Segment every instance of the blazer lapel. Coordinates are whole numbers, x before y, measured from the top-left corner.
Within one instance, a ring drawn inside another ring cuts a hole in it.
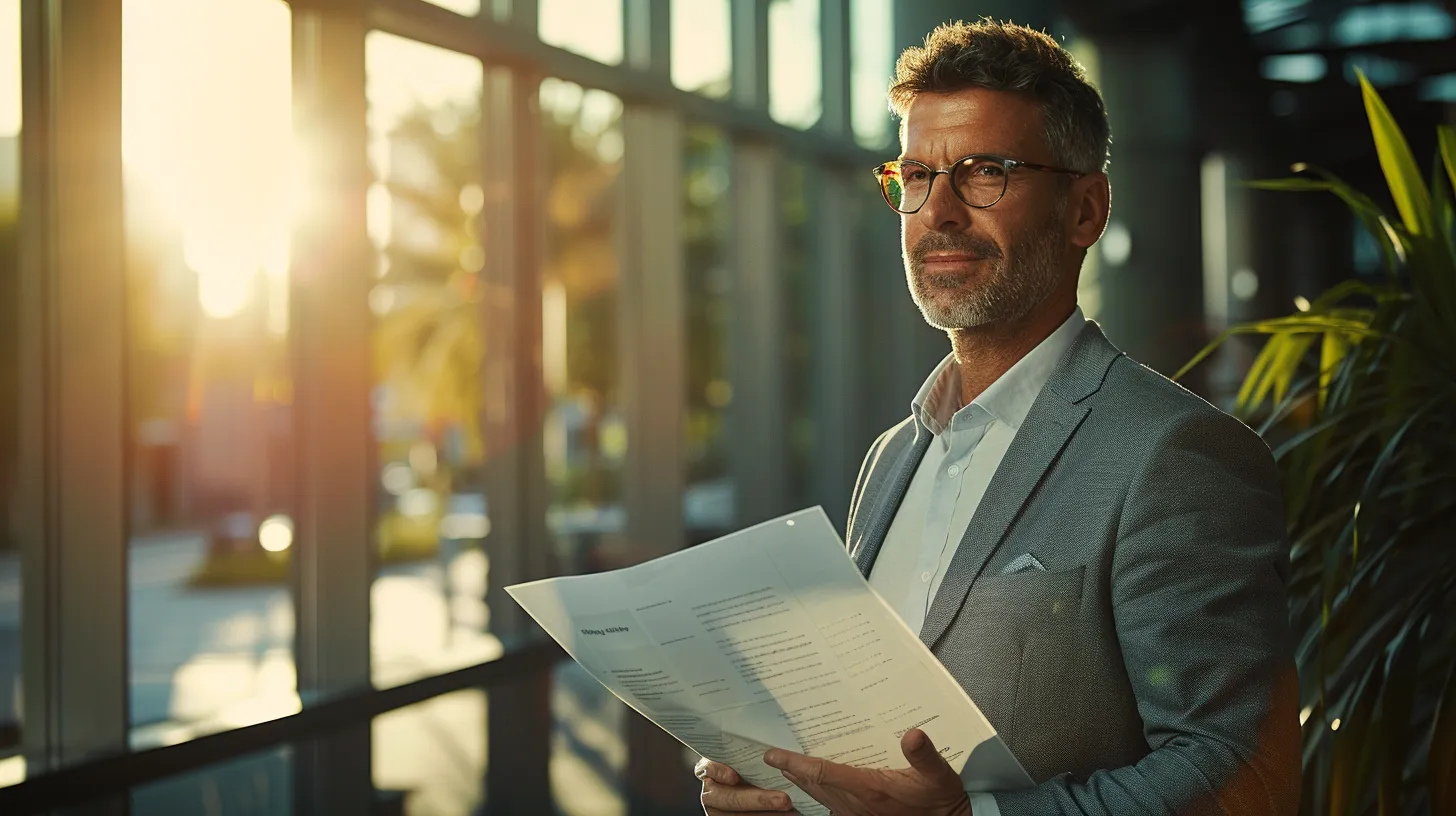
[[[913,429],[913,435],[900,445],[898,455],[886,450],[893,456],[884,486],[874,498],[868,528],[863,539],[853,554],[856,564],[863,575],[868,578],[875,560],[888,532],[889,527],[904,497],[912,478],[928,448],[933,435],[916,422],[911,422],[908,427]]]
[[[930,648],[940,639],[963,604],[969,590],[1046,473],[1090,410],[1082,401],[1099,388],[1111,364],[1121,353],[1105,339],[1097,325],[1089,321],[1048,381],[1007,450],[963,536],[946,575],[930,607],[920,633],[921,640]]]

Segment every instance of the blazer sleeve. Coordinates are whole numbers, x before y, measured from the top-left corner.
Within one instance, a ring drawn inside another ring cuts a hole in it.
[[[1237,814],[1241,816],[1291,816],[1297,812],[1301,786],[1298,692],[1288,614],[1289,553],[1279,477],[1267,445],[1241,422],[1219,412],[1180,416],[1162,435],[1130,482],[1118,523],[1111,573],[1112,612],[1117,635],[1150,752],[1134,765],[1099,771],[1082,780],[1063,774],[1029,790],[994,794],[1002,816],[1063,814]]]

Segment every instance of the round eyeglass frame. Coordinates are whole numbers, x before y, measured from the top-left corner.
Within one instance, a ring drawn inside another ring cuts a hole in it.
[[[1086,173],[1069,169],[1029,162],[991,154],[971,154],[956,160],[946,169],[936,169],[916,160],[895,160],[881,164],[871,171],[875,176],[883,198],[889,207],[899,214],[906,215],[917,213],[930,199],[936,178],[941,175],[951,176],[951,190],[961,202],[973,208],[985,209],[993,206],[1003,198],[1009,186],[1010,171],[1021,168],[1037,171],[1070,175],[1074,179],[1084,177]],[[977,204],[967,201],[956,183],[955,174],[960,168],[970,166],[976,161],[993,161],[1003,166],[1006,172],[1002,179],[1002,190],[994,200],[987,204]],[[924,200],[912,210],[902,210],[893,203],[884,183],[884,172],[893,165],[901,166],[910,165],[924,168],[930,175]]]

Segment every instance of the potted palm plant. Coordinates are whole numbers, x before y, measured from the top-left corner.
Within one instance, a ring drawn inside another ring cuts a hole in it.
[[[1456,813],[1456,242],[1452,190],[1456,185],[1456,131],[1440,128],[1438,156],[1428,177],[1422,175],[1400,128],[1373,86],[1361,75],[1360,84],[1376,150],[1397,213],[1389,215],[1370,198],[1321,169],[1295,164],[1296,177],[1252,183],[1263,190],[1332,192],[1345,202],[1382,250],[1385,273],[1380,281],[1353,280],[1338,284],[1293,315],[1231,327],[1185,366],[1180,377],[1234,335],[1257,335],[1263,343],[1242,384],[1233,410],[1269,439],[1283,476],[1292,561],[1291,618],[1295,626],[1302,701],[1305,814]]]

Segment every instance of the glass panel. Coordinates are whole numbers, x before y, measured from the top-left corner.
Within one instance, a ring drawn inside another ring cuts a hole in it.
[[[485,351],[479,312],[480,278],[485,259],[481,238],[480,98],[483,66],[474,58],[376,31],[366,38],[369,156],[375,179],[367,195],[369,235],[378,253],[377,279],[369,297],[375,316],[375,381],[373,397],[378,474],[375,481],[380,568],[372,587],[371,639],[374,682],[386,685],[485,660],[498,653],[498,642],[486,634],[485,586],[486,558],[481,541],[488,533],[487,503],[482,486],[482,461],[480,372]]]
[[[540,95],[547,169],[544,205],[546,247],[544,256],[542,366],[550,403],[543,430],[545,467],[550,487],[548,526],[557,540],[553,568],[559,572],[580,572],[625,563],[625,510],[622,504],[621,471],[628,440],[619,401],[617,213],[621,204],[620,177],[623,140],[620,124],[623,106],[616,96],[549,78],[541,84]]]
[[[551,701],[554,723],[550,772],[553,795],[559,813],[563,816],[625,816],[627,809],[624,793],[627,749],[624,737],[629,708],[573,661],[564,661],[554,670]],[[686,772],[668,768],[665,772]]]
[[[293,751],[287,747],[280,747],[182,775],[165,779],[136,788],[131,792],[131,812],[135,814],[166,814],[170,816],[290,816],[293,812]]]
[[[478,14],[480,10],[480,0],[426,0],[426,1],[463,15],[474,16]]]
[[[372,722],[373,784],[379,791],[398,791],[404,794],[403,813],[412,816],[479,813],[484,800],[487,730],[486,692],[478,689],[467,689],[449,693],[380,715]]]
[[[13,524],[9,514],[17,481],[18,409],[18,269],[19,139],[21,120],[20,0],[0,0],[0,756],[19,746],[22,713],[20,709],[21,657],[21,579],[19,542],[12,537]]]
[[[1086,318],[1095,320],[1100,317],[1103,300],[1103,283],[1101,277],[1101,251],[1088,251],[1085,256],[1078,282],[1077,300]],[[1088,80],[1095,84],[1100,84],[1100,59],[1095,43],[1087,37],[1073,37],[1066,45],[1067,49],[1086,71]]]
[[[698,543],[732,531],[735,519],[734,487],[728,467],[725,417],[734,392],[729,377],[729,321],[731,310],[731,268],[728,254],[731,220],[729,143],[722,132],[707,126],[688,127],[684,147],[684,223],[688,358],[686,406],[686,491],[684,499],[684,521],[689,543]]]
[[[818,0],[772,0],[769,10],[768,30],[769,38],[769,112],[774,119],[784,124],[799,128],[809,128],[819,120],[822,110],[822,77],[821,38]]]
[[[538,32],[542,42],[571,51],[607,64],[620,64],[624,53],[622,0],[539,0],[538,15]]]
[[[815,440],[815,428],[813,406],[812,333],[818,319],[813,310],[813,269],[809,256],[810,246],[807,179],[809,168],[798,161],[784,160],[779,174],[782,248],[781,265],[785,303],[785,399],[788,418],[789,469],[788,506],[799,507],[813,504],[813,455]]]
[[[682,89],[698,92],[713,98],[726,98],[731,88],[731,35],[730,8],[728,0],[671,0],[671,77],[673,84]]]
[[[230,727],[296,709],[292,648],[295,614],[287,580],[292,466],[288,305],[288,265],[293,189],[290,12],[282,0],[128,0],[123,7],[122,134],[126,206],[129,341],[130,489],[129,629],[130,709],[134,725],[160,724],[171,741],[186,731],[161,724],[180,721],[201,730]]]
[[[893,18],[893,0],[851,0],[851,107],[853,132],[857,141],[868,148],[879,148],[887,146],[893,133],[891,118],[887,108],[886,91],[894,75]]]

